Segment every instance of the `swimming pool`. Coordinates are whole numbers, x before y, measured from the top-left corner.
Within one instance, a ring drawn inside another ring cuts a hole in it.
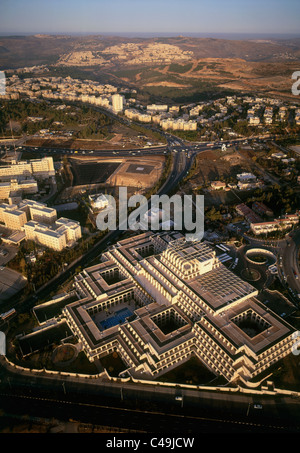
[[[100,322],[99,321],[99,326],[104,330],[122,323],[126,320],[126,318],[132,315],[132,313],[128,308],[124,308],[120,310],[116,312],[115,312],[114,316],[112,316]]]

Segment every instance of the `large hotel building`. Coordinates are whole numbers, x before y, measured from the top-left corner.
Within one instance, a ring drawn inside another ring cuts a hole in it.
[[[256,298],[258,292],[254,287],[237,276],[219,261],[213,248],[205,242],[187,242],[181,234],[173,232],[155,234],[150,231],[121,241],[103,254],[100,263],[84,270],[75,277],[74,284],[80,299],[66,306],[63,311],[69,326],[81,344],[89,360],[93,361],[115,351],[119,353],[127,367],[126,372],[131,376],[146,379],[153,379],[195,355],[217,376],[222,376],[229,382],[239,378],[248,381],[259,375],[273,364],[290,353],[294,342],[294,328],[270,310]]]

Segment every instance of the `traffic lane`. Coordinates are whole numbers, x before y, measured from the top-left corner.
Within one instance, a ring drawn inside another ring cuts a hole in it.
[[[290,236],[287,237],[287,241],[282,253],[282,265],[284,272],[285,280],[290,288],[296,293],[300,293],[300,285],[298,273],[299,273],[299,268],[298,259],[300,240],[300,232],[297,231],[295,235],[291,238]]]
[[[20,300],[15,302],[15,307],[22,306],[22,310],[27,309],[35,304],[38,299],[49,294],[49,292],[53,291],[62,283],[67,279],[74,275],[75,271],[78,266],[85,267],[102,252],[107,247],[108,243],[112,243],[117,241],[124,232],[117,229],[117,230],[108,232],[106,236],[99,241],[95,246],[82,257],[77,260],[76,262],[69,266],[59,274],[44,288],[38,290],[35,295],[31,295],[26,301],[22,302]],[[170,176],[162,188],[156,193],[160,194],[167,193],[176,187],[179,180],[177,177],[178,175],[177,157],[175,160],[172,172]],[[179,174],[180,179],[185,171],[185,170]]]
[[[238,394],[223,394],[219,392],[195,391],[180,389],[184,402],[177,402],[174,397],[176,390],[157,387],[151,390],[148,386],[133,385],[129,386],[125,384],[121,387],[115,384],[112,386],[109,382],[105,386],[92,380],[87,384],[65,382],[64,391],[62,387],[62,382],[52,379],[52,386],[48,385],[48,391],[43,391],[33,387],[32,382],[27,383],[32,387],[23,389],[23,394],[10,383],[14,398],[20,395],[28,400],[38,398],[41,405],[50,399],[52,404],[56,403],[61,407],[65,404],[72,408],[77,406],[105,410],[112,407],[120,412],[132,409],[140,414],[158,411],[175,418],[179,414],[192,418],[196,417],[195,422],[211,419],[227,423],[232,422],[246,425],[256,423],[266,428],[270,425],[276,424],[280,429],[292,426],[296,429],[299,425],[299,402],[282,396],[253,396]],[[8,390],[1,390],[1,396],[7,394]],[[259,409],[254,408],[259,405]]]

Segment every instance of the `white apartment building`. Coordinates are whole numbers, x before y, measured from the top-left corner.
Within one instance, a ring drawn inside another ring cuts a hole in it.
[[[114,112],[119,113],[117,112],[122,112],[124,107],[124,98],[123,96],[118,94],[115,94],[111,96],[112,104],[112,108]]]
[[[163,130],[167,130],[169,129],[173,130],[192,131],[196,131],[197,129],[197,122],[192,120],[186,121],[185,120],[181,118],[175,119],[167,118],[169,119],[165,119],[161,120],[160,124]]]
[[[24,199],[19,205],[19,209],[25,211],[28,220],[32,220],[41,223],[50,225],[54,223],[57,219],[57,213],[55,209],[47,207],[44,203],[38,202],[34,200]]]
[[[260,124],[260,119],[259,117],[250,115],[249,117],[248,115],[248,119],[249,125],[251,125],[255,126]]]
[[[65,234],[61,234],[49,228],[49,226],[40,224],[34,221],[28,221],[24,226],[26,237],[27,240],[31,240],[40,244],[41,245],[48,247],[54,250],[59,251],[63,250],[66,246],[66,238]]]
[[[154,117],[150,114],[143,113],[135,109],[126,109],[124,113],[126,117],[127,117],[130,119],[135,120],[146,123],[150,123]]]
[[[33,194],[38,192],[38,188],[37,183],[34,179],[22,180],[18,181],[17,179],[11,179],[10,181],[2,182],[0,182],[0,199],[5,200],[3,199],[8,199],[11,195],[12,193],[16,193]]]
[[[8,166],[0,166],[0,180],[8,180],[15,179],[20,176],[26,177],[30,177],[34,176],[40,178],[47,178],[55,175],[55,171],[52,157],[45,157],[41,159],[37,159],[26,161],[22,161],[12,164]]]
[[[61,218],[57,220],[57,213],[54,208],[50,208],[43,204],[30,200],[24,200],[18,205],[11,205],[4,203],[0,205],[0,222],[4,223],[6,227],[11,229],[25,232],[26,239],[35,241],[40,244],[58,251],[72,245],[82,237],[82,233],[80,223],[66,218]]]
[[[81,238],[81,228],[79,222],[73,221],[68,220],[70,219],[61,218],[55,222],[55,224],[51,226],[42,224],[32,220],[28,222],[24,225],[24,230],[26,235],[26,239],[31,240],[39,244],[50,248],[57,251],[61,251],[68,246],[73,245],[77,240]]]
[[[64,232],[66,236],[66,242],[70,244],[70,243],[74,243],[82,237],[82,233],[80,224],[78,221],[74,221],[66,218],[61,217],[60,219],[56,220],[55,225],[58,227],[56,231]]]
[[[4,203],[0,205],[0,222],[4,223],[5,226],[10,229],[15,230],[22,230],[22,229],[24,225],[27,221],[27,217],[25,212],[19,209],[17,205],[9,205],[5,203]]]
[[[161,105],[153,104],[151,105],[147,105],[147,111],[150,112],[167,112],[168,110],[168,105]]]
[[[57,213],[55,209],[44,206],[34,205],[33,206],[29,206],[30,214],[31,219],[39,223],[42,223],[50,225],[54,223],[57,219]]]

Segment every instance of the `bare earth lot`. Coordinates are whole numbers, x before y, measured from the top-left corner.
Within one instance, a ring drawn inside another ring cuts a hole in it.
[[[78,150],[96,150],[114,150],[118,148],[121,150],[124,149],[137,149],[145,146],[149,140],[153,145],[157,144],[159,140],[150,135],[148,136],[144,132],[142,133],[130,128],[119,123],[111,126],[111,129],[108,137],[104,139],[79,139],[75,137],[62,139],[37,137],[32,137],[26,141],[26,146],[52,148],[58,148]]]
[[[72,170],[75,175],[73,186],[79,185],[96,184],[106,184],[112,186],[121,186],[145,188],[151,187],[161,176],[163,169],[165,160],[165,156],[144,156],[141,158],[136,157],[124,158],[105,158],[97,157],[93,158],[80,156],[80,158],[70,158]]]
[[[253,171],[254,167],[248,161],[235,151],[222,152],[218,150],[211,150],[200,154],[197,158],[199,171],[194,182],[202,185],[212,182],[210,181],[220,180],[231,177],[235,178],[238,173]]]

